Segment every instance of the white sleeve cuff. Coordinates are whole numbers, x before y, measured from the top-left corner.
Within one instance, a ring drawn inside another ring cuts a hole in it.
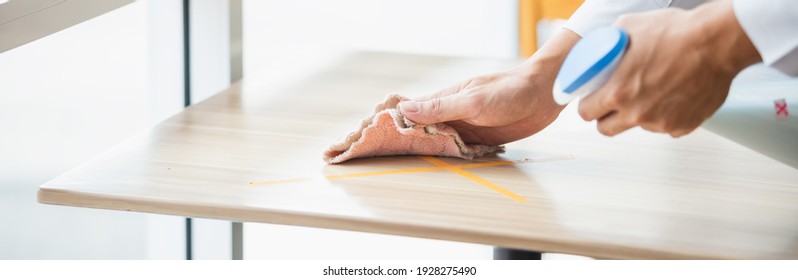
[[[798,76],[798,1],[792,0],[773,0],[769,1],[735,0],[733,4],[734,13],[741,26],[763,59],[764,63],[792,76]]]
[[[569,19],[564,27],[582,36],[596,28],[612,25],[619,16],[629,13],[641,12],[664,8],[670,5],[671,0],[641,0],[633,1],[627,0],[623,1],[599,0],[586,0]]]

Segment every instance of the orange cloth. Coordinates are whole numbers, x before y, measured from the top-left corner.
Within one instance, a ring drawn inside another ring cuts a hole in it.
[[[402,116],[397,108],[397,104],[408,99],[398,95],[389,95],[383,103],[377,105],[373,115],[361,122],[360,128],[324,151],[324,160],[333,165],[353,158],[394,155],[425,155],[457,157],[467,159],[503,151],[503,146],[472,145],[464,143],[455,129],[443,123],[423,126],[415,124]]]

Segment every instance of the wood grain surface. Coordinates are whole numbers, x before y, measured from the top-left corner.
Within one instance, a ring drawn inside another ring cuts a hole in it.
[[[348,52],[301,58],[249,77],[245,80],[41,186],[38,199],[42,203],[242,221],[309,226],[469,242],[541,251],[568,253],[605,258],[627,258],[798,259],[798,171],[702,129],[679,139],[635,129],[613,138],[601,136],[592,123],[582,122],[572,103],[552,126],[532,137],[508,145],[506,154],[472,161],[448,158],[438,158],[451,165],[528,159],[514,164],[463,169],[526,199],[520,202],[452,171],[443,170],[351,177],[335,175],[437,166],[431,162],[415,156],[358,159],[337,166],[323,163],[320,152],[356,127],[389,92],[411,96],[427,94],[476,74],[510,69],[519,61],[511,61],[363,52]],[[253,182],[297,179],[281,183],[249,184]]]

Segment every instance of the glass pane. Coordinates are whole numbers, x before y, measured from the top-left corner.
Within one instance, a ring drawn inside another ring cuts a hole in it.
[[[139,1],[42,39],[0,54],[0,179],[0,255],[0,259],[125,259],[146,257],[146,215],[142,214],[37,204],[35,199],[38,186],[117,144],[137,132],[149,126],[149,112],[147,66],[147,17],[145,4]]]

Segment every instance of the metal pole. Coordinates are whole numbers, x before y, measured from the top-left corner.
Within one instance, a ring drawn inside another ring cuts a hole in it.
[[[191,105],[191,94],[190,51],[190,21],[189,0],[183,0],[183,5],[182,9],[183,15],[183,47],[184,59],[183,63],[184,67],[184,107],[187,107]],[[193,260],[192,251],[192,218],[185,218],[186,245],[185,243],[186,251],[186,260]]]
[[[242,24],[242,0],[229,0],[229,32],[230,36],[229,40],[230,54],[230,80],[231,84],[241,79],[243,75],[243,67]],[[232,260],[243,260],[243,224],[239,222],[233,222],[231,227],[232,237]]]

